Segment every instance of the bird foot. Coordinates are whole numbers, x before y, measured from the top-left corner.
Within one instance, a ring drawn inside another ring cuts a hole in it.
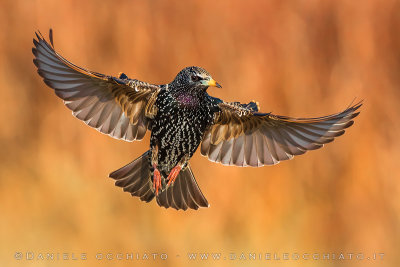
[[[168,181],[167,186],[171,185],[170,184],[174,185],[173,184],[182,168],[180,165],[178,165],[174,167],[169,174],[167,179]]]
[[[156,196],[158,196],[158,192],[160,187],[161,187],[161,175],[158,169],[154,166],[154,171],[153,184],[153,188],[155,191]]]

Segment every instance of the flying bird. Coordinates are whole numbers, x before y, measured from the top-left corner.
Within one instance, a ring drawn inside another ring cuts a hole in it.
[[[189,161],[200,145],[201,153],[211,161],[233,166],[248,166],[257,167],[276,164],[284,160],[288,160],[309,150],[315,150],[332,141],[353,124],[353,120],[359,113],[361,102],[350,106],[342,112],[322,117],[310,118],[295,118],[260,112],[258,103],[254,101],[247,104],[236,102],[226,102],[218,98],[210,96],[206,90],[210,87],[221,87],[206,70],[200,67],[186,67],[177,74],[173,81],[167,84],[157,85],[129,78],[124,72],[114,77],[91,71],[78,66],[63,58],[54,48],[52,32],[50,29],[49,44],[38,31],[33,42],[34,63],[44,81],[64,103],[71,111],[73,115],[95,129],[114,138],[128,141],[141,140],[149,129],[151,133],[150,149],[141,156],[125,166],[113,172],[108,176],[116,180],[115,185],[149,203],[154,197],[160,206],[184,210],[209,206],[194,177]]]

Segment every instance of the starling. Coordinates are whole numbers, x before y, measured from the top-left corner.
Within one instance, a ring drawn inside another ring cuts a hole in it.
[[[361,102],[350,106],[342,112],[327,116],[314,118],[295,118],[260,112],[258,103],[253,101],[247,104],[236,102],[227,102],[209,95],[206,90],[211,86],[221,87],[205,69],[198,67],[187,67],[180,71],[170,84],[156,85],[129,78],[123,72],[115,77],[87,70],[71,63],[54,50],[52,31],[50,30],[50,44],[37,32],[32,51],[35,57],[33,61],[45,83],[54,90],[76,117],[97,130],[114,138],[128,141],[141,140],[148,129],[151,133],[150,149],[137,159],[123,167],[113,172],[109,176],[116,180],[115,184],[143,201],[149,202],[155,197],[158,205],[183,210],[209,206],[196,181],[188,162],[201,143],[201,153],[211,161],[233,166],[249,166],[256,167],[276,164],[284,160],[288,160],[309,150],[317,149],[344,133],[344,129],[353,124],[353,118],[358,115]]]

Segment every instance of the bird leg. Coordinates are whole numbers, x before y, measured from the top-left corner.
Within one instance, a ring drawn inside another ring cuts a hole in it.
[[[188,156],[184,156],[180,161],[170,172],[167,178],[168,181],[167,186],[172,185],[174,185],[173,184],[178,176],[181,170],[185,167],[186,167],[187,161],[188,163],[189,158]]]
[[[168,181],[167,186],[171,185],[170,184],[174,185],[173,184],[179,174],[180,170],[181,171],[182,168],[179,164],[173,168],[169,174],[167,179]]]
[[[155,191],[156,196],[158,196],[158,192],[160,187],[161,187],[161,176],[160,172],[157,168],[155,164],[153,166],[154,170],[153,183],[153,188]]]
[[[155,191],[156,196],[158,196],[158,192],[160,187],[161,187],[161,176],[160,172],[157,168],[158,159],[157,161],[158,155],[158,148],[157,144],[153,150],[152,149],[151,163],[153,167],[154,171],[153,172],[153,188]]]

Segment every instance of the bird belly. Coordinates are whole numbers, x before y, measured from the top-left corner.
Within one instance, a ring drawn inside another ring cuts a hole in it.
[[[172,168],[176,166],[181,160],[188,161],[192,156],[198,147],[202,139],[205,130],[211,121],[212,116],[207,114],[200,109],[186,109],[177,107],[164,112],[155,118],[153,122],[151,140],[151,150],[158,146],[157,167],[164,176],[168,175]]]

